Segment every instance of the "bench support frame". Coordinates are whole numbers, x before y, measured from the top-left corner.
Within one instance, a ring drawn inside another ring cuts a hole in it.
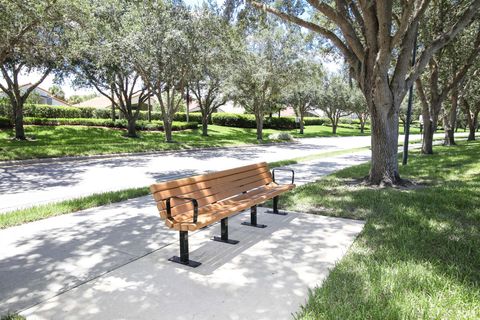
[[[228,217],[221,219],[221,237],[214,236],[212,239],[214,241],[226,243],[234,245],[239,243],[239,241],[237,240],[233,240],[228,238]]]
[[[167,260],[184,265],[195,268],[201,265],[201,263],[196,261],[190,260],[189,257],[188,233],[188,232],[189,231],[179,231],[180,247],[180,257],[176,256],[174,256]]]
[[[260,228],[265,228],[268,226],[264,224],[258,224],[257,221],[257,205],[251,207],[251,209],[250,222],[242,222],[242,226],[243,225]]]
[[[287,213],[283,211],[279,211],[278,208],[278,202],[279,196],[275,196],[273,199],[273,210],[267,210],[266,213],[272,214],[283,215],[287,215]]]

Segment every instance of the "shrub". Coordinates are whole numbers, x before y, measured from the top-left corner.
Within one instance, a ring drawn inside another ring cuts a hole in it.
[[[212,116],[212,123],[216,125],[232,127],[247,128],[256,128],[256,123],[254,115],[246,114],[241,114],[219,113],[214,113]]]
[[[278,140],[289,141],[293,141],[293,138],[289,133],[285,132],[281,132],[279,133],[274,133],[269,135],[268,138],[271,140]]]
[[[266,118],[264,124],[264,128],[283,130],[290,130],[294,129],[298,127],[298,125],[295,121],[295,117],[272,117],[270,118]]]
[[[304,124],[305,126],[314,125],[323,125],[330,120],[328,120],[328,119],[316,117],[305,117],[304,120]]]
[[[9,118],[4,117],[0,117],[0,129],[3,128],[12,128],[13,126]]]
[[[212,115],[213,124],[224,126],[246,128],[256,128],[255,116],[250,114],[238,114],[220,113],[216,113]],[[298,125],[295,121],[295,117],[266,117],[264,123],[264,128],[270,129],[285,130],[290,130],[294,129],[298,127]],[[304,118],[304,125],[322,125],[327,121],[323,118],[311,117]]]
[[[38,118],[28,117],[24,119],[24,123],[28,125],[47,125],[51,126],[66,125],[97,126],[115,128],[127,128],[127,120],[123,119],[114,121],[110,119],[96,119],[74,118]],[[163,123],[160,121],[155,121],[149,122],[140,120],[136,122],[136,130],[156,130],[163,131]],[[172,127],[172,131],[177,131],[189,129],[198,129],[198,123],[194,122],[173,122]]]
[[[192,112],[194,113],[189,113],[189,120],[190,122],[194,122],[201,123],[202,121],[202,116],[200,112]],[[186,113],[184,112],[179,112],[174,115],[174,121],[180,121],[185,122],[186,120]]]
[[[28,104],[24,104],[24,117],[47,118],[91,118],[106,119],[111,118],[111,109],[109,108],[76,107],[66,106],[54,106],[48,105]],[[7,116],[10,112],[11,105],[7,104],[0,104],[0,116]]]

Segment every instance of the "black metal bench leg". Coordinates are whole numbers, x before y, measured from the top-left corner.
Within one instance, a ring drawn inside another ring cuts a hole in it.
[[[287,215],[287,213],[282,211],[279,211],[278,208],[278,200],[279,196],[277,196],[273,198],[273,210],[267,210],[266,213],[281,215]]]
[[[237,240],[232,240],[228,238],[228,217],[221,219],[221,237],[214,236],[212,239],[212,240],[231,244],[236,244],[240,242]]]
[[[202,264],[201,263],[189,259],[189,254],[188,235],[188,231],[180,231],[179,233],[180,245],[180,257],[176,256],[174,256],[167,260],[177,263],[189,266],[195,268]]]
[[[257,205],[251,207],[251,209],[250,222],[242,222],[242,225],[250,226],[260,228],[264,228],[268,226],[266,225],[257,223]]]

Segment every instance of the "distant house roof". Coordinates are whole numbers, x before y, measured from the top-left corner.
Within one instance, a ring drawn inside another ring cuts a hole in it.
[[[102,95],[101,95],[74,105],[74,106],[79,107],[83,107],[102,108],[106,108],[111,107],[112,103],[111,103],[110,99]],[[132,95],[132,104],[138,104],[139,96],[140,98],[140,93],[139,93]],[[157,102],[157,98],[155,97],[150,97],[151,103],[155,103]]]
[[[70,106],[71,105],[67,102],[54,96],[47,90],[46,90],[39,86],[38,86],[33,90],[36,91],[41,91],[46,95],[53,100],[54,100],[61,104],[68,106]],[[22,85],[18,88],[21,89],[28,88],[32,86],[32,83],[28,83],[23,85]]]
[[[79,103],[74,105],[76,107],[85,107],[100,108],[104,108],[111,107],[112,103],[111,102],[107,97],[103,96],[99,96]]]

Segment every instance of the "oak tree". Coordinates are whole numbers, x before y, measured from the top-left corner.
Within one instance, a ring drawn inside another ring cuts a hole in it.
[[[299,2],[286,0],[278,2],[247,0],[254,7],[275,15],[289,22],[299,25],[316,33],[326,39],[343,55],[351,69],[351,73],[356,80],[365,97],[370,110],[372,135],[372,158],[369,179],[369,183],[390,185],[402,182],[399,175],[397,158],[398,148],[398,123],[400,106],[408,90],[422,73],[434,54],[455,38],[471,21],[476,15],[480,6],[480,0],[464,1],[463,10],[447,22],[444,28],[431,41],[423,43],[417,59],[411,68],[412,52],[415,35],[420,22],[432,1],[395,1],[391,0],[377,1],[356,0],[350,1],[342,0],[334,1],[306,0],[305,10],[291,10],[298,6]],[[313,13],[308,16],[307,10]]]

